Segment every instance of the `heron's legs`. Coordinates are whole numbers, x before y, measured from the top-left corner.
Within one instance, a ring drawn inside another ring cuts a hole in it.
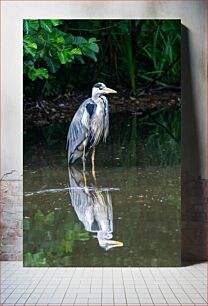
[[[95,147],[93,147],[92,152],[92,175],[94,179],[95,183],[96,183],[95,168]]]
[[[83,154],[82,158],[83,166],[83,172],[87,171],[86,170],[85,164],[86,160],[86,156],[85,158],[86,152],[86,146],[84,142],[83,147]]]
[[[92,152],[92,158],[91,156],[92,160],[92,171],[94,171],[94,167],[95,155],[95,147],[93,147]]]
[[[87,190],[87,184],[86,173],[84,170],[83,173],[84,185],[84,189]]]

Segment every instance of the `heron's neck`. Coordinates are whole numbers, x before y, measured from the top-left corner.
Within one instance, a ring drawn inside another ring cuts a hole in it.
[[[100,102],[102,99],[102,98],[106,97],[104,95],[100,95],[96,94],[98,95],[92,95],[92,100],[96,103]]]

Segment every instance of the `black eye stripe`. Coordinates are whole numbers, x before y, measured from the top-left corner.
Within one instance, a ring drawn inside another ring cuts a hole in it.
[[[103,84],[99,83],[97,83],[93,86],[100,89],[104,88],[103,87]]]

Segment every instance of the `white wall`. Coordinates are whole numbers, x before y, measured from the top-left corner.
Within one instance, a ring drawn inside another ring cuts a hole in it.
[[[186,42],[183,46],[183,59],[182,66],[183,72],[182,76],[183,82],[183,134],[183,171],[188,175],[199,176],[202,178],[208,178],[207,161],[207,120],[207,53],[206,24],[205,13],[207,12],[206,1],[88,1],[4,1],[1,3],[2,9],[2,29],[2,39],[1,43],[2,53],[2,69],[1,116],[1,178],[5,173],[13,172],[5,177],[12,180],[21,178],[23,163],[23,120],[22,99],[23,95],[22,82],[22,19],[27,18],[46,18],[75,19],[85,18],[90,19],[105,19],[117,18],[122,19],[171,18],[179,18],[187,29],[182,31],[186,38]],[[192,103],[188,104],[190,98]],[[191,59],[187,58],[188,53]]]

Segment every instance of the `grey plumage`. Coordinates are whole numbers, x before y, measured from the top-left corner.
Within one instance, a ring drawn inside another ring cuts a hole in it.
[[[72,166],[69,166],[68,170],[69,178],[69,192],[71,200],[71,203],[76,213],[78,218],[82,223],[84,227],[87,232],[91,232],[95,234],[100,246],[106,250],[116,247],[124,246],[122,242],[111,240],[113,236],[113,213],[112,202],[110,194],[106,191],[102,191],[98,189],[91,183],[89,188],[86,184],[86,177],[85,179],[82,173]]]
[[[117,92],[107,87],[102,83],[98,83],[94,85],[92,92],[92,97],[87,99],[82,103],[74,116],[69,128],[67,137],[68,157],[68,162],[73,163],[79,158],[83,156],[84,146],[86,149],[86,155],[90,149],[96,146],[103,137],[104,142],[108,136],[109,128],[109,124],[108,101],[104,94],[113,93]]]

